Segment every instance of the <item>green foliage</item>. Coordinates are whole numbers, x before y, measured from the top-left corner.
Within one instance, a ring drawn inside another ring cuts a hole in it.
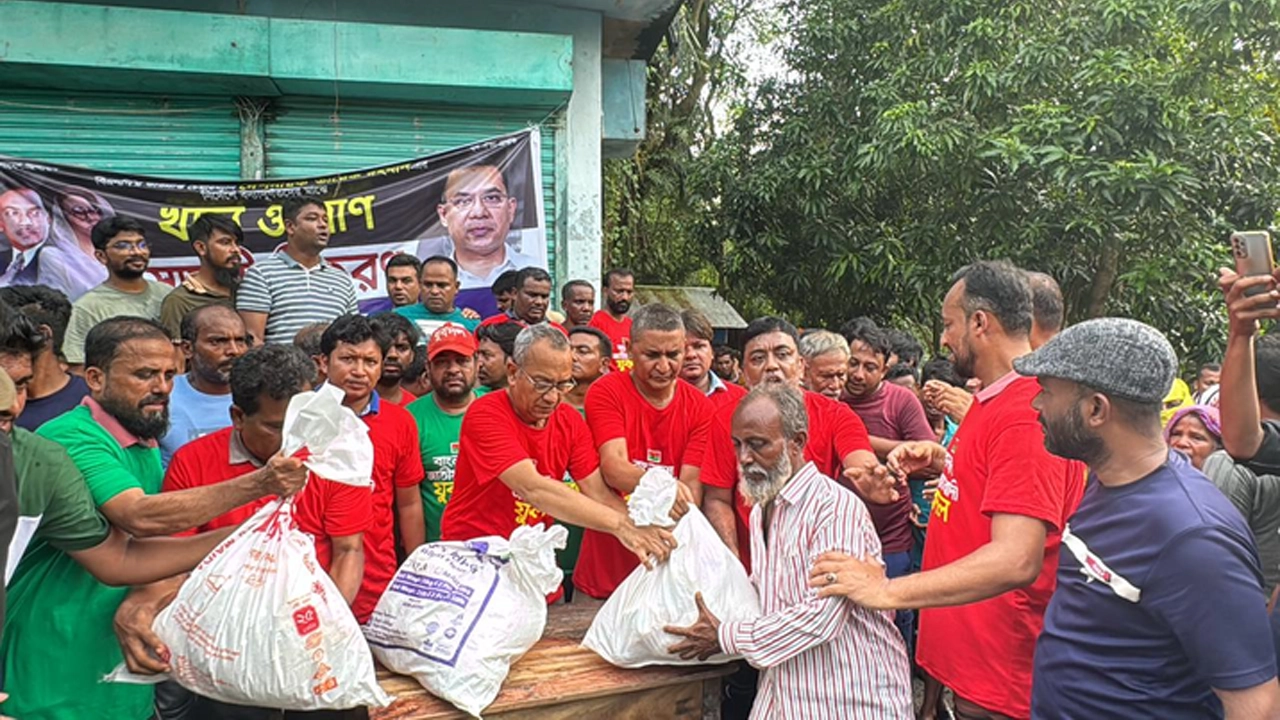
[[[783,78],[765,84],[733,107],[730,126],[701,152],[681,158],[682,195],[642,198],[652,217],[668,211],[685,239],[663,260],[698,269],[708,257],[720,275],[722,291],[739,306],[767,301],[803,324],[834,326],[856,314],[932,329],[952,272],[974,259],[1002,257],[1060,279],[1072,321],[1109,313],[1134,316],[1165,330],[1187,362],[1220,354],[1225,320],[1213,282],[1215,267],[1230,261],[1223,242],[1231,229],[1270,226],[1280,203],[1280,0],[1072,0],[984,2],[977,0],[794,0],[785,7],[791,22]]]

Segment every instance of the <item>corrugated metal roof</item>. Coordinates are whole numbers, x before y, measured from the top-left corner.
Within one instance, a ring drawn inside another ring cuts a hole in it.
[[[723,298],[717,295],[713,287],[688,287],[635,285],[635,293],[638,304],[663,303],[679,309],[694,309],[704,313],[714,328],[742,329],[748,324],[737,311]]]

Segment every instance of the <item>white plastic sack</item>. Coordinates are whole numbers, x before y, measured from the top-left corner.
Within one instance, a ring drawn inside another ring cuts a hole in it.
[[[558,587],[564,575],[556,565],[555,550],[566,547],[567,529],[557,525],[545,530],[543,526],[520,526],[508,540],[493,535],[465,542],[439,542],[420,546],[400,568],[385,591],[364,631],[376,658],[390,670],[414,677],[432,694],[442,698],[475,717],[495,699],[512,665],[541,638],[546,622],[546,596]]]
[[[357,486],[372,486],[373,446],[368,437],[368,427],[349,409],[342,405],[344,394],[340,387],[324,385],[314,391],[299,393],[292,398],[287,408],[282,434],[282,453],[289,457],[305,449],[304,464],[317,475],[329,480]]]
[[[690,508],[672,530],[678,544],[667,561],[651,570],[639,566],[620,585],[599,610],[582,643],[615,666],[633,668],[651,665],[691,665],[727,662],[739,656],[715,655],[706,661],[686,660],[668,652],[668,648],[684,639],[664,632],[664,626],[688,627],[699,618],[694,596],[701,591],[706,606],[720,621],[741,621],[753,619],[761,614],[758,596],[742,565],[695,506]],[[676,495],[675,478],[659,468],[647,471],[629,500],[629,514],[637,525],[670,525],[669,511]]]
[[[373,660],[359,626],[341,594],[315,558],[313,538],[298,530],[292,518],[292,500],[280,500],[267,504],[207,556],[180,589],[174,601],[157,616],[152,628],[169,649],[173,680],[197,694],[227,703],[292,710],[344,709],[360,706],[385,706],[392,701],[376,682]],[[132,677],[121,665],[106,679],[127,682],[159,682],[164,676]]]

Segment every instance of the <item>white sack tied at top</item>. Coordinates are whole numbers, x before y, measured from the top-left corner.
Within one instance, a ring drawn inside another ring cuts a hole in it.
[[[287,408],[283,429],[282,453],[290,457],[299,454],[307,468],[318,476],[328,480],[356,486],[373,486],[373,447],[368,435],[368,427],[351,410],[343,405],[344,393],[340,388],[326,384],[313,391],[299,393],[292,398]]]

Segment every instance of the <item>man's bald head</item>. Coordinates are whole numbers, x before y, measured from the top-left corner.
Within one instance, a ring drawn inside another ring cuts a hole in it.
[[[1044,272],[1028,271],[1027,276],[1032,292],[1033,324],[1031,335],[1031,343],[1033,350],[1039,347],[1062,330],[1065,315],[1064,300],[1060,287],[1054,278]]]

